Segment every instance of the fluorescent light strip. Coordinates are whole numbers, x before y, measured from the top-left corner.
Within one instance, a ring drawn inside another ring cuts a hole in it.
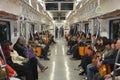
[[[55,68],[55,61],[53,61],[52,72],[50,78],[50,80],[54,80],[54,76]]]
[[[69,68],[67,61],[65,61],[65,65],[66,71],[66,80],[70,80],[70,76],[68,75],[70,75]]]

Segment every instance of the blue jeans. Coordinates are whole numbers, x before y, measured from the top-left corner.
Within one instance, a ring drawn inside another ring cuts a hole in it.
[[[96,73],[94,78],[96,78],[93,80],[105,80],[104,77],[103,77],[98,73]]]
[[[96,70],[97,72],[97,67],[95,66],[91,63],[92,64],[88,64],[87,67],[87,80],[94,80],[93,77]]]

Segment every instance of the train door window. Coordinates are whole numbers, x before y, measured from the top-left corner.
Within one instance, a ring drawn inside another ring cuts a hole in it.
[[[109,27],[110,31],[109,33],[110,35],[109,34],[110,39],[116,39],[120,38],[120,19],[116,20],[111,20],[110,23],[110,29]]]
[[[26,39],[26,23],[22,23],[21,21],[20,26],[20,36],[24,36]]]
[[[41,31],[43,31],[43,27],[45,26],[41,25]]]
[[[3,42],[1,41],[10,40],[11,35],[10,34],[10,23],[6,21],[1,21],[0,19],[0,43]]]
[[[34,34],[35,32],[35,28],[34,24],[31,24],[31,33]]]
[[[89,31],[89,24],[87,22],[85,25],[85,33],[87,34]]]

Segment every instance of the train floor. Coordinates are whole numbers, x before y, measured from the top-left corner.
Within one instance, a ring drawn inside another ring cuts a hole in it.
[[[69,59],[72,57],[70,55],[66,55],[67,48],[65,40],[62,38],[60,39],[56,39],[56,42],[58,42],[50,47],[50,52],[48,52],[52,55],[49,56],[50,60],[49,61],[45,61],[41,59],[42,64],[46,65],[47,67],[48,65],[48,69],[44,72],[41,72],[39,69],[38,67],[39,76],[39,80],[83,80],[84,76],[80,76],[78,75],[80,71],[79,70],[75,70],[77,67],[79,63],[80,65],[80,60],[73,60]]]

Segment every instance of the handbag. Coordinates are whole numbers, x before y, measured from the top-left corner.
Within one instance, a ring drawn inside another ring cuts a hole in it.
[[[104,63],[99,69],[99,74],[104,77],[106,75],[110,73],[111,73],[110,65],[108,64],[105,65]]]

